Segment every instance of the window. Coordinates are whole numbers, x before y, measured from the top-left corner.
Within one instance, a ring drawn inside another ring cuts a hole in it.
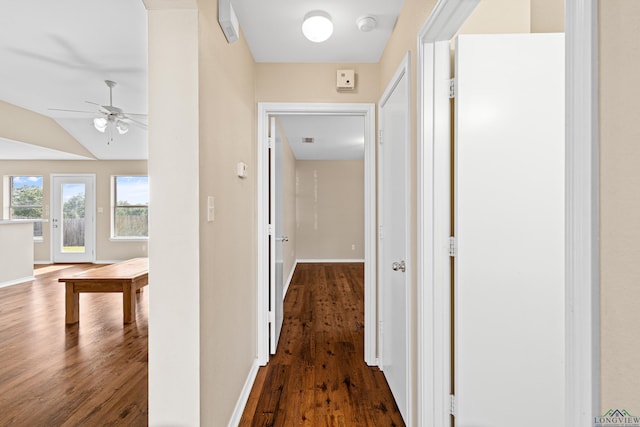
[[[9,219],[43,219],[43,181],[42,176],[9,176]],[[38,239],[42,239],[42,222],[34,222],[34,237]]]
[[[148,207],[149,203],[148,176],[114,176],[112,184],[113,203],[112,216],[112,237],[118,239],[148,238]]]

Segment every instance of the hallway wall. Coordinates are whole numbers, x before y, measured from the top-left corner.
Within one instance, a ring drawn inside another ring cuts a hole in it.
[[[200,264],[201,426],[220,426],[227,425],[248,374],[255,360],[257,350],[256,343],[257,215],[257,168],[255,82],[255,64],[242,33],[237,42],[229,45],[217,21],[218,14],[217,1],[199,1],[199,22],[200,166],[199,182],[200,206]],[[208,223],[206,213],[208,196],[215,196],[215,220]],[[247,164],[247,178],[239,178],[236,174],[236,164],[241,161]]]
[[[364,259],[364,160],[335,160],[303,161],[297,160],[296,165],[297,191],[296,203],[297,229],[297,239],[296,246],[298,259]]]
[[[361,63],[256,63],[256,102],[364,102],[368,103],[377,102],[379,95],[379,64]],[[337,92],[336,87],[336,69],[354,69],[356,73],[356,87],[354,91]]]
[[[637,77],[640,73],[640,40],[637,35],[640,24],[640,2],[625,0],[608,0],[599,3],[600,143],[600,182],[601,320],[601,375],[602,381],[601,414],[611,408],[623,408],[636,417],[640,415],[640,342],[637,335],[640,330],[640,262],[640,199],[637,192],[640,187],[640,122],[637,115],[640,110],[640,82]]]
[[[288,241],[283,244],[283,271],[285,283],[293,272],[292,270],[298,257],[297,252],[296,202],[296,160],[286,135],[281,126],[279,132],[283,137],[284,141],[283,160],[283,179],[284,183],[283,187],[284,197],[284,235],[288,237]],[[280,126],[280,121],[276,119],[279,126]]]

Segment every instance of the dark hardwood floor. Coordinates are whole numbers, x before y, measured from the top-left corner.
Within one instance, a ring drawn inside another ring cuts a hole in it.
[[[0,289],[0,426],[146,426],[148,409],[147,388],[147,346],[148,294],[146,290],[137,295],[137,310],[136,323],[123,324],[122,297],[121,293],[80,295],[80,323],[73,325],[65,325],[64,298],[64,284],[58,283],[56,278],[97,267],[93,265],[51,265],[36,268],[36,281]]]
[[[284,303],[284,322],[277,352],[266,367],[260,369],[239,426],[378,426],[404,426],[403,421],[382,372],[364,363],[364,277],[363,264],[298,264]]]

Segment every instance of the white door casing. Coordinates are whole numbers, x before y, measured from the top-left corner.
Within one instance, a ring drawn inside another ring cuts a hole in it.
[[[458,36],[456,45],[455,186],[455,366],[456,426],[465,427],[484,425],[507,427],[515,423],[523,427],[564,425],[564,52],[564,34],[492,34]]]
[[[95,175],[82,175],[52,174],[51,179],[51,250],[53,262],[95,262]],[[65,230],[70,230],[73,226],[78,231],[65,234]],[[69,204],[65,215],[65,204]]]
[[[379,207],[379,294],[380,332],[379,336],[380,366],[383,371],[406,424],[411,426],[411,281],[410,236],[409,232],[410,220],[410,176],[411,172],[410,153],[410,56],[407,54],[388,86],[379,103],[379,162],[378,173]]]
[[[266,365],[269,359],[269,317],[268,313],[269,301],[269,169],[268,144],[270,116],[297,115],[308,115],[312,114],[325,115],[356,115],[363,116],[365,121],[364,135],[365,165],[364,187],[365,207],[364,232],[365,272],[364,270],[365,318],[364,360],[369,365],[376,365],[377,333],[376,268],[376,201],[375,186],[376,180],[375,169],[375,105],[366,103],[258,103],[258,124],[257,151],[258,155],[257,172],[258,179],[257,224],[258,235],[257,266],[257,305],[256,309],[257,335],[257,364]]]
[[[270,227],[271,231],[269,236],[270,248],[269,301],[270,314],[269,318],[270,330],[270,353],[275,355],[283,322],[283,291],[284,287],[283,266],[283,247],[288,238],[284,234],[284,221],[283,170],[283,140],[278,131],[275,117],[270,117],[269,149],[270,153],[269,179],[270,207]]]

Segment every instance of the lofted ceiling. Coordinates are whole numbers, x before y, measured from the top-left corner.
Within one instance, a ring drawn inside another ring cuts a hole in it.
[[[0,6],[0,100],[52,118],[97,159],[146,159],[148,155],[148,132],[132,125],[126,135],[115,135],[113,143],[107,144],[107,136],[96,131],[91,120],[97,116],[97,106],[86,102],[109,105],[109,94],[105,79],[119,83],[113,90],[113,104],[130,113],[147,113],[147,16],[142,0],[111,0],[104,2],[81,0],[2,0]],[[404,0],[304,0],[232,0],[244,35],[255,60],[259,62],[318,62],[341,63],[378,62],[394,26]],[[353,136],[341,133],[342,125],[325,123],[319,128],[307,117],[286,117],[287,126],[295,140],[299,134],[353,145]],[[48,149],[0,137],[0,159],[78,159],[78,155]],[[307,12],[319,9],[324,10],[332,16],[335,28],[332,37],[326,42],[318,44],[306,40],[301,33],[302,19]],[[378,19],[378,28],[366,33],[357,30],[356,19],[367,14]],[[52,108],[87,111],[83,113],[53,111]],[[310,147],[306,147],[304,157],[312,156]],[[305,132],[299,129],[306,124],[311,127]]]
[[[113,144],[107,144],[107,136],[96,131],[91,122],[98,107],[84,102],[89,101],[104,105],[109,104],[109,91],[103,80],[117,81],[113,96],[114,105],[133,113],[147,113],[147,20],[145,7],[140,0],[110,0],[106,2],[79,0],[3,0],[0,4],[0,100],[51,117],[98,159],[147,159],[147,132],[131,126],[127,134],[114,137]],[[53,108],[90,111],[90,113],[68,113],[49,110]],[[12,144],[14,158],[20,155],[18,145]],[[52,158],[60,158],[60,153],[52,154]],[[41,156],[46,156],[46,151],[38,150]],[[1,150],[0,158],[8,158]],[[11,145],[5,139],[4,146]]]

